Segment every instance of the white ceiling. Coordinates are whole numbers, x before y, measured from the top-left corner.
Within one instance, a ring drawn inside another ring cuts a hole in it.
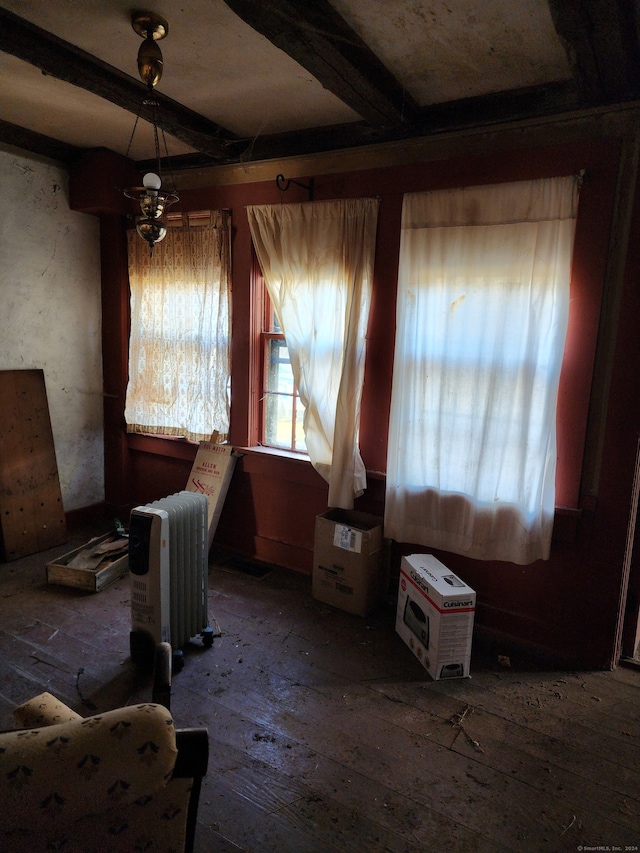
[[[568,79],[571,75],[566,55],[555,32],[546,0],[456,0],[424,0],[417,2],[402,0],[382,0],[376,3],[365,0],[332,0],[332,5],[358,33],[421,106]]]
[[[573,72],[564,46],[555,29],[548,0],[331,0],[331,5],[382,62],[420,108],[471,98],[571,81]],[[164,74],[157,90],[247,142],[266,135],[361,122],[363,117],[326,88],[305,68],[238,17],[223,0],[145,0],[142,8],[159,13],[169,21],[169,35],[159,43],[164,57]],[[0,120],[82,149],[102,146],[126,154],[135,118],[131,112],[72,84],[42,73],[35,65],[0,50]],[[0,6],[139,81],[136,58],[141,39],[131,28],[132,3],[123,0],[0,0]],[[135,161],[153,157],[153,141],[149,125],[141,121],[129,151]],[[171,155],[193,153],[195,148],[172,137],[168,139]]]

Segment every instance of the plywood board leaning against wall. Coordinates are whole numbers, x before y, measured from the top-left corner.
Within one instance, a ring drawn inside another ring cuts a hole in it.
[[[66,541],[67,533],[43,371],[39,369],[0,371],[0,558],[5,562],[50,548]]]

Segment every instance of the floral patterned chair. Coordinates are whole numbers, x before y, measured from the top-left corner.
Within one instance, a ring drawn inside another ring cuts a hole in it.
[[[201,778],[207,773],[208,739],[206,729],[176,730],[169,709],[155,702],[134,705],[83,718],[46,692],[19,706],[13,715],[20,729],[0,733],[0,847],[1,853],[38,853],[42,851],[63,851],[69,853],[131,853],[137,851],[176,853],[192,850]]]

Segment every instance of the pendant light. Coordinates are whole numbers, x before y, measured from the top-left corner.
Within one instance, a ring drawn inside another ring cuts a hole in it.
[[[139,49],[137,60],[138,70],[142,81],[148,88],[149,96],[142,101],[132,132],[127,150],[128,157],[143,106],[151,108],[151,118],[153,129],[156,171],[144,174],[142,187],[134,187],[124,190],[124,196],[138,201],[142,215],[136,218],[136,230],[139,236],[147,242],[152,256],[154,245],[165,237],[167,229],[163,217],[166,208],[179,200],[171,170],[166,141],[159,119],[159,104],[154,95],[154,88],[161,78],[163,69],[163,57],[157,42],[168,35],[168,21],[155,13],[144,11],[133,11],[132,16],[132,28],[144,39]],[[163,185],[160,138],[162,138],[164,151],[173,187],[169,188]]]

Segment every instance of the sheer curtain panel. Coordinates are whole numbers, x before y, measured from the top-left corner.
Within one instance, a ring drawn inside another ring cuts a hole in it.
[[[230,214],[226,211],[213,211],[205,215],[183,215],[179,224],[170,224],[165,239],[156,245],[151,259],[147,246],[133,230],[128,232],[129,273],[131,296],[131,326],[129,360],[129,379],[126,398],[125,418],[129,432],[182,436],[193,441],[208,439],[216,429],[224,441],[229,427],[230,323],[231,297]]]
[[[304,409],[303,425],[307,450],[312,464],[329,484],[328,505],[352,509],[354,498],[366,488],[366,472],[358,447],[358,434],[368,318],[370,306],[378,208],[378,199],[367,198],[251,207],[247,209],[253,241],[269,294],[288,347],[294,377]]]
[[[570,271],[577,204],[577,177],[557,178],[406,195],[403,204],[397,307],[397,324],[388,453],[384,534],[394,539],[482,559],[527,564],[549,556],[554,513],[556,454],[556,400],[568,319]]]

